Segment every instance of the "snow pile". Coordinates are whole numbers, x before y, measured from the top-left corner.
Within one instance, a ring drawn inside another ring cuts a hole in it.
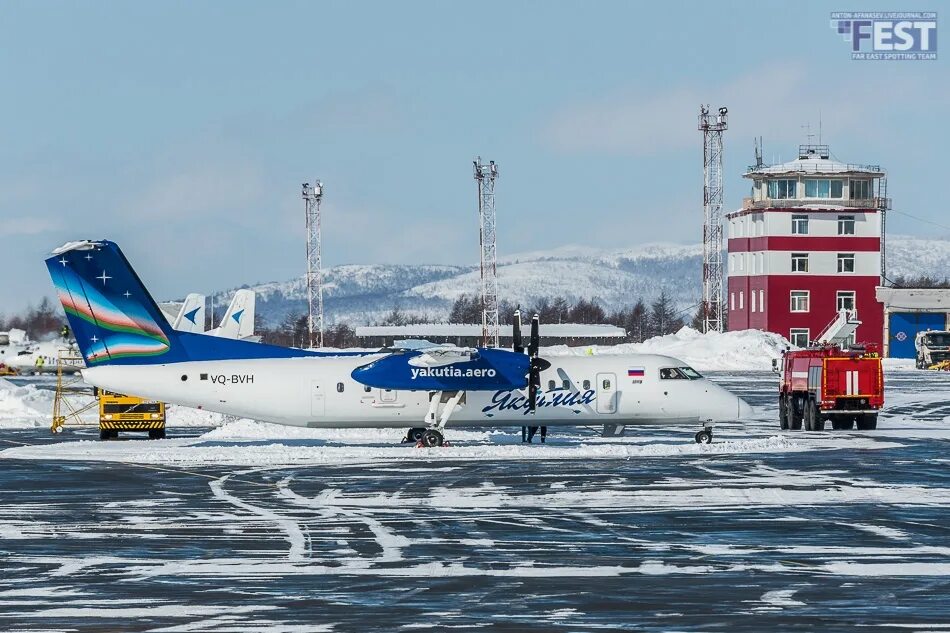
[[[18,386],[4,379],[0,379],[0,428],[20,428],[46,426],[50,425],[53,399],[53,393],[37,389],[34,385]]]
[[[224,423],[229,417],[222,414],[187,407],[178,405],[166,405],[166,427],[191,427],[218,426]]]
[[[612,346],[595,346],[570,348],[566,346],[555,346],[544,349],[543,355],[627,354],[638,353],[666,355],[676,358],[701,371],[734,370],[771,370],[772,360],[780,358],[782,351],[791,346],[783,336],[758,330],[745,330],[725,333],[711,332],[704,334],[685,326],[674,334],[655,337],[640,343],[624,344]]]
[[[287,426],[248,419],[239,419],[228,422],[202,435],[200,439],[234,440],[280,439],[285,440],[321,440],[328,443],[340,444],[357,443],[355,444],[380,443],[388,445],[399,444],[406,434],[406,428],[314,428]],[[452,441],[490,441],[495,437],[510,435],[510,430],[472,430],[453,428],[451,432]]]

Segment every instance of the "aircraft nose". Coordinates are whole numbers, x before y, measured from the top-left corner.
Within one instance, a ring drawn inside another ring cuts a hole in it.
[[[737,412],[738,420],[745,420],[749,419],[753,416],[754,412],[754,408],[750,405],[743,399],[739,397],[736,397],[737,401]]]

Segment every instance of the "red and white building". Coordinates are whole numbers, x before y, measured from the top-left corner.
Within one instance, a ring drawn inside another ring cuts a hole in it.
[[[831,159],[827,145],[801,145],[798,159],[781,165],[751,167],[744,176],[752,181],[752,197],[744,199],[743,208],[727,215],[728,327],[730,331],[754,328],[781,334],[800,347],[815,339],[836,316],[839,309],[856,309],[861,324],[853,337],[859,342],[882,344],[883,308],[876,298],[875,289],[881,284],[882,236],[880,185],[885,173],[877,166],[843,164]]]

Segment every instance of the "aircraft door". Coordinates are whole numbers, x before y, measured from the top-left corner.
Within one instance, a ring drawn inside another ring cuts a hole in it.
[[[616,375],[612,373],[598,373],[596,377],[597,396],[596,397],[596,411],[600,414],[616,414],[617,408]]]
[[[311,381],[311,416],[316,418],[325,416],[325,394],[323,389],[318,381]]]

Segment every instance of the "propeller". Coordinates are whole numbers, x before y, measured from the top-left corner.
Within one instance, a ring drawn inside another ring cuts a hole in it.
[[[551,366],[550,362],[539,357],[540,340],[539,329],[540,318],[538,314],[533,315],[531,323],[529,341],[525,349],[522,332],[522,318],[520,310],[514,312],[513,325],[513,351],[517,353],[527,353],[529,358],[528,389],[529,412],[534,413],[537,407],[537,394],[541,384],[540,373]]]

